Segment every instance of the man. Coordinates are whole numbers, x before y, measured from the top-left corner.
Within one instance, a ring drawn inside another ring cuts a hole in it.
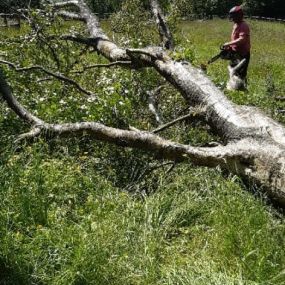
[[[247,72],[248,67],[250,59],[250,50],[251,46],[250,41],[250,30],[248,24],[243,20],[244,16],[243,10],[242,10],[241,6],[234,6],[229,12],[229,16],[230,20],[234,22],[234,24],[231,36],[231,41],[224,44],[223,46],[225,49],[229,49],[233,51],[237,54],[239,60],[245,59],[245,63],[240,69],[238,73],[241,78],[246,80]],[[234,66],[238,62],[232,61],[231,65]]]

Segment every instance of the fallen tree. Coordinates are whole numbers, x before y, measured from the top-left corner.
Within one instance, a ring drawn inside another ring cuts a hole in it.
[[[172,59],[162,47],[149,47],[140,49],[122,48],[110,40],[101,28],[98,20],[83,0],[79,0],[54,4],[59,10],[69,6],[75,6],[78,12],[71,15],[73,19],[77,18],[84,21],[90,36],[86,37],[70,35],[62,36],[62,39],[68,40],[92,47],[113,64],[123,65],[132,68],[140,68],[149,67],[154,69],[177,89],[189,105],[202,111],[199,117],[210,127],[212,132],[219,136],[224,145],[209,147],[194,147],[167,140],[152,133],[138,130],[125,130],[113,128],[94,122],[81,122],[69,124],[50,124],[33,115],[21,105],[13,95],[4,77],[0,78],[0,92],[10,107],[23,120],[32,125],[31,131],[20,136],[20,138],[33,138],[37,136],[49,136],[51,133],[58,136],[79,136],[86,132],[95,139],[126,147],[140,148],[157,154],[163,158],[178,161],[190,159],[194,165],[198,165],[210,167],[219,167],[239,176],[245,180],[254,182],[262,188],[273,201],[285,207],[285,128],[264,114],[256,108],[236,105],[228,100],[226,96],[218,89],[204,73],[187,62],[178,62]],[[164,44],[168,40],[172,43],[171,34],[161,27],[160,31]],[[158,15],[157,1],[152,1],[153,15]],[[158,25],[165,25],[164,17],[160,15]],[[63,13],[66,18],[69,13]]]

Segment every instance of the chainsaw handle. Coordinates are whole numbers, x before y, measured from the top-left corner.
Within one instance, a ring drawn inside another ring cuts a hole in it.
[[[225,48],[223,44],[221,45],[220,46],[220,50],[223,51],[232,51],[232,47],[230,46],[226,46]]]

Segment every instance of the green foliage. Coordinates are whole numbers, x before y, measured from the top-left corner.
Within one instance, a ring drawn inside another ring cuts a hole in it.
[[[271,0],[261,1],[249,0],[245,0],[244,3],[246,10],[247,8],[247,13],[251,15],[260,15],[272,17],[284,17],[285,8],[284,1],[280,0]]]
[[[148,44],[152,44],[154,36],[156,33],[154,29],[154,25],[149,23],[150,15],[150,11],[145,10],[143,1],[135,0],[128,0],[123,2],[121,9],[118,13],[114,14],[111,18],[111,28],[113,32],[118,33],[122,35],[120,42],[124,45],[131,45],[136,48],[144,46]],[[146,28],[150,32],[145,33]],[[140,19],[140,24],[138,24],[138,19]]]
[[[193,46],[191,45],[190,41],[185,40],[187,41],[183,44],[186,44],[186,46],[188,42],[189,46],[181,47],[176,48],[174,52],[171,54],[172,58],[178,61],[182,61],[183,60],[187,61],[192,62],[195,60],[195,50]]]
[[[88,0],[87,2],[92,10],[96,13],[97,13],[101,16],[105,16],[103,15],[107,13],[112,13],[118,10],[120,7],[123,1],[121,0],[109,0],[105,1],[95,0]]]
[[[174,3],[178,7],[180,12],[182,16],[188,16],[196,17],[194,16],[206,17],[214,15],[225,16],[227,15],[229,10],[234,6],[238,5],[242,5],[248,15],[262,16],[277,17],[284,17],[285,9],[284,0],[265,0],[261,1],[255,0],[196,0],[176,0],[174,1],[168,1]]]

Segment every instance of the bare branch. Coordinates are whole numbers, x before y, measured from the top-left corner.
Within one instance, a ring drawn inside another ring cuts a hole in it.
[[[160,91],[164,86],[162,85],[158,87],[151,91],[148,91],[147,94],[149,95],[148,100],[149,108],[151,112],[152,112],[155,117],[157,122],[160,124],[162,123],[162,118],[160,113],[158,109],[157,108],[157,97]]]
[[[137,148],[157,153],[159,157],[176,161],[182,161],[189,158],[195,165],[203,165],[211,167],[222,166],[226,166],[225,162],[235,156],[239,155],[240,149],[238,149],[233,146],[220,146],[213,148],[209,148],[193,147],[166,140],[148,132],[131,131],[108,127],[102,124],[94,122],[79,122],[81,123],[59,124],[43,124],[40,129],[37,128],[31,132],[25,135],[25,138],[42,134],[53,135],[63,137],[72,136],[70,137],[82,136],[83,134],[87,134],[97,140],[114,144],[119,146]]]
[[[158,47],[147,47],[149,48],[137,49],[127,49],[126,51],[129,56],[132,57],[133,54],[144,55],[150,58],[151,58],[151,60],[163,59],[163,58],[165,55],[162,49]]]
[[[52,6],[58,8],[64,8],[72,6],[78,7],[78,1],[73,1],[69,0],[71,1],[56,2],[52,3]]]
[[[30,113],[30,112],[23,107],[12,94],[11,90],[4,77],[4,75],[1,69],[0,70],[0,94],[1,92],[3,98],[7,103],[10,108],[24,121],[33,125],[39,125],[43,124],[43,121]]]
[[[52,79],[52,77],[44,77],[46,78],[41,78],[36,81],[38,83],[44,82],[47,81],[51,81]]]
[[[17,13],[0,13],[0,17],[5,17],[12,18],[19,17],[19,14]]]
[[[173,39],[173,37],[169,28],[164,17],[163,13],[157,0],[150,0],[151,8],[156,20],[156,23],[158,27],[160,36],[163,43],[163,45],[166,49],[173,50],[174,46]]]
[[[70,20],[84,21],[84,18],[77,14],[78,13],[74,13],[67,11],[59,11],[54,14],[57,16],[59,16],[65,19]]]
[[[125,50],[118,47],[117,45],[110,41],[108,37],[103,31],[100,27],[99,22],[96,16],[92,14],[90,10],[84,1],[85,0],[78,0],[78,6],[80,10],[80,15],[84,18],[91,37],[93,39],[92,46],[100,53],[107,58],[112,61],[126,61],[130,60],[127,55]]]
[[[115,66],[124,66],[122,67],[128,66],[128,67],[132,66],[132,62],[130,61],[117,61],[115,62],[114,62],[106,64],[97,64],[86,66],[83,67],[81,71],[74,71],[71,73],[83,73],[91,69],[96,68],[107,68]]]
[[[174,120],[163,125],[152,131],[152,133],[157,133],[162,131],[170,127],[179,122],[184,121],[190,118],[199,119],[199,120],[204,119],[205,121],[205,117],[206,115],[205,110],[201,110],[193,109],[195,110],[190,110],[192,111],[188,114],[175,119],[176,120]]]
[[[85,94],[89,96],[95,96],[95,94],[90,91],[87,90],[80,86],[77,82],[72,79],[65,76],[59,73],[55,73],[41,66],[37,65],[26,67],[19,68],[13,63],[8,61],[2,60],[0,60],[0,63],[7,65],[12,68],[16,71],[19,72],[23,72],[35,70],[40,70],[49,75],[57,79],[65,82],[70,84],[74,86],[80,91]]]
[[[15,142],[19,142],[26,139],[31,139],[35,138],[39,136],[41,132],[41,127],[35,126],[37,127],[32,128],[29,132],[21,134],[22,135],[19,135],[15,141]]]
[[[185,120],[193,116],[192,114],[189,114],[182,116],[176,119],[161,126],[152,131],[152,133],[158,133],[172,126],[177,123]]]

